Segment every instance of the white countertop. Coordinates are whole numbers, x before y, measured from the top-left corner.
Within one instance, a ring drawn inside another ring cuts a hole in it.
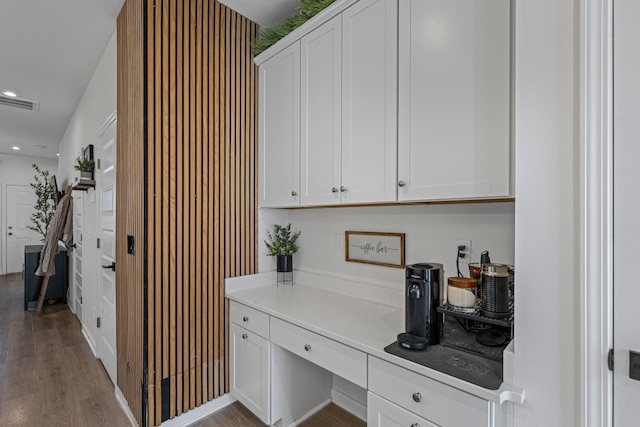
[[[385,352],[383,348],[396,340],[396,335],[404,329],[404,310],[399,308],[300,284],[275,286],[266,275],[262,274],[244,278],[226,280],[226,297],[230,299],[362,351],[368,354],[398,365],[435,380],[482,398],[500,403],[507,401],[522,403],[524,399],[524,391],[517,387],[504,383],[496,390],[490,390],[401,358]]]

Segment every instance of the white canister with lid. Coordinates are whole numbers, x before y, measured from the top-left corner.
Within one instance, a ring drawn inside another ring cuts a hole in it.
[[[476,293],[477,287],[477,280],[472,278],[454,277],[448,277],[447,299],[448,303],[453,309],[457,309],[466,312],[474,312],[476,307],[477,301]]]

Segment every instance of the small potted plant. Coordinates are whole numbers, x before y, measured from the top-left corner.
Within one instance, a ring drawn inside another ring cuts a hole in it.
[[[80,171],[81,175],[81,178],[93,179],[93,175],[95,164],[94,160],[88,158],[78,157],[75,164],[73,169]]]
[[[277,256],[277,272],[292,272],[293,270],[292,255],[298,251],[299,247],[296,242],[301,233],[300,231],[291,233],[291,224],[284,226],[276,224],[273,228],[273,233],[267,230],[267,234],[268,240],[264,240],[268,250],[268,256]]]

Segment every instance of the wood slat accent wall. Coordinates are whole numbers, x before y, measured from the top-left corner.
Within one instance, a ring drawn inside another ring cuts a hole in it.
[[[139,424],[143,427],[146,423],[143,399],[144,368],[144,333],[145,267],[143,245],[145,240],[144,187],[144,123],[144,68],[143,29],[144,25],[142,0],[126,0],[117,21],[117,114],[118,118],[116,163],[117,167],[116,182],[116,309],[117,382]],[[127,235],[135,236],[139,247],[135,255],[127,255]]]
[[[135,123],[146,123],[144,137],[118,141],[124,157],[127,145],[135,145],[142,155],[130,159],[128,164],[144,171],[144,176],[128,182],[118,166],[119,194],[145,182],[147,192],[128,202],[143,206],[146,233],[146,330],[133,332],[130,325],[117,334],[132,334],[126,345],[142,348],[143,340],[132,340],[146,336],[147,349],[145,366],[148,377],[146,392],[148,400],[148,425],[157,425],[228,392],[228,307],[224,297],[224,278],[257,272],[257,68],[253,63],[252,45],[258,33],[257,25],[215,0],[127,0],[119,21],[118,35],[143,39],[146,47],[145,70],[142,86],[146,95],[146,116]],[[147,16],[144,29],[126,27],[122,15],[132,4]],[[120,64],[120,60],[137,63],[128,55],[119,57],[119,76],[132,66]],[[119,81],[119,98],[130,93]],[[143,309],[145,302],[136,301],[128,309]],[[126,367],[127,360],[119,363],[118,372]],[[142,232],[135,237],[143,243]]]

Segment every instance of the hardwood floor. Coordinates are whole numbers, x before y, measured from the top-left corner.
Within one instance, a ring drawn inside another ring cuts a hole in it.
[[[236,402],[192,425],[192,427],[264,427],[265,425],[244,407],[240,403]],[[301,424],[300,427],[365,427],[366,423],[336,405],[332,403],[324,408],[312,417]]]
[[[111,426],[120,427],[131,425],[114,396],[114,387],[99,360],[95,359],[81,332],[81,326],[75,315],[63,304],[45,306],[43,315],[39,317],[32,311],[23,311],[24,286],[21,274],[0,276],[0,427],[24,426],[35,427]],[[237,402],[195,423],[193,427],[264,427],[263,423]],[[330,404],[313,417],[301,424],[301,427],[365,427],[366,423],[343,410],[334,404]]]
[[[0,426],[6,427],[21,426],[113,426],[122,427],[130,424],[114,395],[114,387],[99,360],[95,359],[82,334],[79,321],[64,304],[45,306],[44,314],[38,318],[34,311],[24,311],[24,286],[21,274],[0,276]]]

